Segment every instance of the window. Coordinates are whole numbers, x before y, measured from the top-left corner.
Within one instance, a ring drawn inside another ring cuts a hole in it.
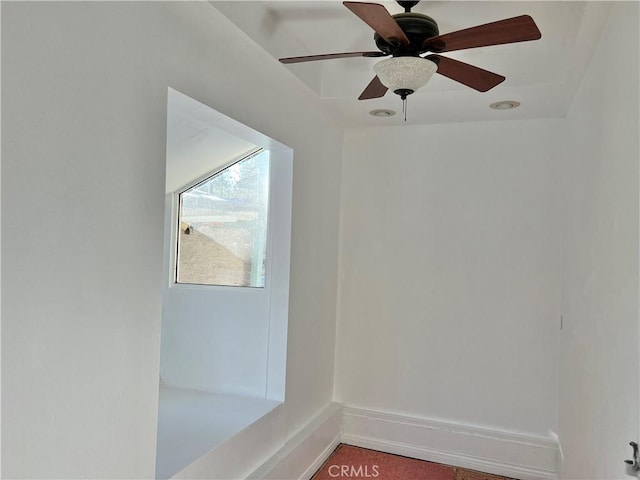
[[[257,287],[264,287],[265,283],[269,182],[269,150],[259,150],[218,172],[179,194],[178,239],[176,269],[176,283]]]

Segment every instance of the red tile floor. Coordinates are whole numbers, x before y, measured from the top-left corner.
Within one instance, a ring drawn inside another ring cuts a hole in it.
[[[362,479],[389,480],[512,480],[507,478],[460,468],[385,453],[367,449],[341,444],[336,449],[314,476],[311,480],[331,480]]]

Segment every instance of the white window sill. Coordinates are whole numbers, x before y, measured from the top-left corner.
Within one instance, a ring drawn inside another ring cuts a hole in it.
[[[259,398],[217,394],[161,386],[159,394],[156,475],[156,479],[168,479],[223,443],[278,406],[281,402]]]

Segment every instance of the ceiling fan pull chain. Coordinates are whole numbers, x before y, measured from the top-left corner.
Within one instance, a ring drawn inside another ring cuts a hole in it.
[[[404,120],[406,123],[407,119],[407,105],[408,107],[407,101],[407,97],[405,96],[406,97],[402,98],[403,106]]]

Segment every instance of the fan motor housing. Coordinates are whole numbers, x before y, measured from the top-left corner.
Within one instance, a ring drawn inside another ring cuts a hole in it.
[[[439,35],[439,31],[438,26],[434,19],[426,15],[410,12],[393,15],[393,17],[410,41],[409,45],[394,44],[386,41],[376,33],[374,39],[377,46],[385,54],[397,56],[416,55],[424,52],[422,46],[425,40]]]

